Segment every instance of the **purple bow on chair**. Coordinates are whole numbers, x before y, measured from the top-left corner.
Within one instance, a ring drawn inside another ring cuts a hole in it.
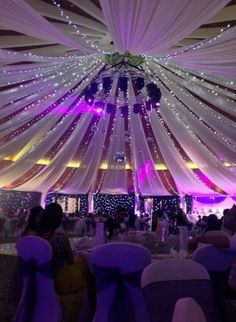
[[[52,277],[52,265],[51,261],[38,265],[35,259],[24,260],[21,256],[19,259],[22,276],[26,277],[26,284],[24,288],[19,307],[18,308],[16,314],[14,318],[14,322],[32,322],[33,314],[37,299],[37,288],[36,273],[39,273],[50,280]]]
[[[101,292],[112,284],[116,286],[116,287],[111,307],[109,309],[109,322],[127,321],[131,322],[135,322],[135,315],[133,306],[131,300],[131,296],[130,291],[127,287],[127,283],[135,288],[140,289],[140,282],[142,271],[143,270],[122,274],[118,268],[104,267],[99,266],[94,264],[93,268],[96,278],[96,283],[97,291]]]

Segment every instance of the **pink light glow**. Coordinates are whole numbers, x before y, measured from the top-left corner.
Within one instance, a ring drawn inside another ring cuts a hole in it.
[[[101,107],[99,108],[100,107],[96,108],[95,112],[96,110],[96,113],[100,114],[104,111],[103,110]]]
[[[147,160],[144,164],[138,167],[137,171],[138,181],[139,183],[143,183],[146,179],[148,176],[149,178],[154,176],[155,169],[152,166],[152,164],[150,160]]]

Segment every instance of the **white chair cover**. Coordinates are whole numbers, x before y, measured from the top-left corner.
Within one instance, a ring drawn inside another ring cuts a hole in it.
[[[18,239],[16,246],[23,274],[23,289],[21,299],[14,318],[14,322],[59,322],[61,318],[61,310],[54,288],[53,281],[51,277],[51,268],[52,250],[50,244],[45,240],[39,237],[33,236],[26,236]],[[27,293],[32,292],[31,286],[28,290],[28,287],[32,281],[32,278],[36,289],[36,294],[31,294],[31,296],[35,296],[35,301],[33,306],[29,307],[29,303],[28,300],[32,300]]]
[[[97,304],[94,322],[122,322],[126,321],[133,322],[148,322],[149,320],[148,314],[140,288],[141,271],[151,262],[151,254],[147,249],[141,246],[122,242],[116,242],[114,243],[102,245],[95,248],[91,257],[91,262],[96,279],[97,291]],[[121,317],[113,315],[115,309],[113,310],[115,303],[122,301]],[[116,298],[117,293],[123,286],[125,293]],[[131,320],[126,317],[127,310],[132,313],[132,318]]]
[[[188,259],[166,259],[157,261],[146,267],[143,272],[141,282],[141,286],[143,290],[143,294],[147,305],[151,322],[171,322],[175,305],[179,298],[191,297],[195,299],[204,311],[208,321],[216,322],[217,320],[212,320],[213,309],[211,283],[208,272],[206,270],[203,266]]]
[[[221,249],[216,247],[212,245],[207,245],[196,250],[193,255],[193,260],[199,263],[205,267],[209,273],[211,279],[215,306],[218,311],[223,321],[226,314],[227,309],[226,309],[224,292],[229,279],[231,267],[233,266],[234,261],[236,257],[236,253],[232,251],[225,249]]]
[[[174,309],[174,313],[172,318],[172,322],[207,322],[204,313],[201,308],[198,304],[193,298],[189,297],[190,298],[182,298],[177,301]]]

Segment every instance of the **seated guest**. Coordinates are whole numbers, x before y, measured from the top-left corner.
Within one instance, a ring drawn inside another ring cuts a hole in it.
[[[199,243],[211,244],[222,249],[233,251],[236,256],[236,204],[224,215],[224,226],[229,230],[232,235],[231,236],[223,235],[208,235],[195,237],[189,241],[188,245],[190,250],[196,249]],[[235,282],[236,275],[232,270],[230,275],[230,269],[220,272],[216,271],[210,273],[213,289],[214,296],[223,322],[225,314],[226,316],[225,298],[227,295],[227,289],[229,285],[233,292],[232,286]],[[230,279],[230,285],[227,284]]]
[[[236,205],[235,205],[224,214],[224,221],[223,219],[224,226],[230,233],[231,234],[207,235],[194,237],[193,239],[189,240],[188,245],[190,250],[193,250],[197,248],[198,244],[198,243],[211,244],[222,249],[229,250],[235,252],[235,256],[236,254]],[[227,283],[229,276],[229,272],[224,272],[227,274],[224,276],[224,280]],[[223,277],[222,279],[222,284],[223,282]]]
[[[223,220],[223,224],[226,229],[231,233],[231,236],[221,236],[223,235],[215,236],[199,236],[195,237],[188,242],[189,249],[192,250],[196,249],[198,245],[198,243],[202,243],[211,244],[217,247],[228,249],[232,250],[236,252],[236,205],[234,205],[224,216]]]
[[[43,212],[43,208],[40,206],[35,206],[37,207],[33,207],[30,211],[30,213],[28,217],[27,225],[22,235],[22,236],[31,235],[38,235],[39,230],[39,226],[41,218]]]
[[[221,219],[222,224],[221,227],[220,231],[225,235],[229,237],[232,236],[231,228],[229,227],[230,223],[227,219],[228,215],[228,214],[230,211],[230,209],[224,209],[223,212],[223,217]],[[226,217],[226,221],[225,219]]]
[[[220,230],[221,226],[221,222],[217,217],[215,214],[210,214],[207,218],[207,225],[205,231],[205,232],[212,231]]]
[[[40,236],[48,240],[52,247],[53,255],[53,274],[55,289],[60,299],[63,311],[63,317],[65,322],[76,322],[83,304],[85,288],[89,288],[92,280],[85,258],[81,256],[74,261],[73,254],[69,240],[63,229],[61,227],[63,216],[62,207],[58,204],[52,203],[47,205],[43,214],[40,226]]]
[[[10,289],[9,294],[9,302],[14,303],[18,303],[20,299],[22,291],[23,285],[23,278],[21,273],[19,260],[17,260],[16,265],[14,269],[11,281]],[[26,227],[20,237],[22,237],[30,235],[38,235],[39,231],[39,225],[42,213],[43,213],[43,208],[40,206],[36,206],[31,209],[28,218],[28,222]]]

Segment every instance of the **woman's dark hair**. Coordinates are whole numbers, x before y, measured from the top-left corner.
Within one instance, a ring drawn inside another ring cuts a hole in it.
[[[43,208],[40,206],[34,206],[30,211],[28,218],[28,223],[25,231],[30,230],[34,231],[38,231],[39,229],[39,222],[43,212]]]
[[[63,213],[62,208],[59,204],[55,203],[51,203],[46,206],[41,219],[40,228],[40,233],[51,232],[52,232],[61,225],[61,224],[63,217]]]
[[[207,223],[206,232],[209,231],[216,230],[220,230],[221,226],[221,222],[217,217],[215,214],[210,214],[207,218]]]

